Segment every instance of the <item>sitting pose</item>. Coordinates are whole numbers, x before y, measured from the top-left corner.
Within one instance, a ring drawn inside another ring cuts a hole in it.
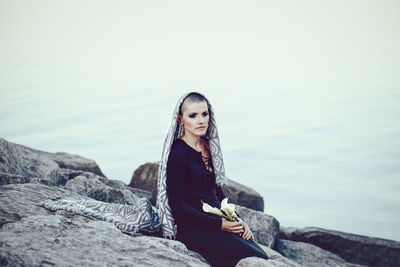
[[[232,222],[213,214],[207,213],[202,210],[202,201],[214,207],[221,208],[221,202],[225,197],[221,187],[226,181],[221,150],[219,143],[218,133],[212,108],[209,102],[202,94],[192,92],[184,95],[178,102],[174,112],[171,126],[165,142],[158,177],[158,189],[157,206],[160,211],[162,223],[162,229],[164,237],[175,238],[184,243],[189,249],[197,252],[204,256],[212,266],[235,266],[240,259],[253,256],[269,259],[250,239],[255,239],[247,223],[243,222]]]

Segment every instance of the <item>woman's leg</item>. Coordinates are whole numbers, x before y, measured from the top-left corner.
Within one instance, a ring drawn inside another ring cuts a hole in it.
[[[178,231],[177,239],[183,242],[188,248],[201,254],[209,261],[212,266],[235,266],[237,262],[241,260],[242,258],[254,256],[269,259],[251,240],[246,240],[238,236],[231,233],[220,231],[212,231],[202,228],[187,228],[180,231]]]

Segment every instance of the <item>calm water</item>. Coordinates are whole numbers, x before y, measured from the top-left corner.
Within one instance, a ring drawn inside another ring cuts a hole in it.
[[[347,92],[349,106],[340,105],[340,109],[334,108],[334,100],[325,100],[332,104],[322,103],[323,99],[314,95],[317,107],[303,106],[296,97],[284,96],[274,107],[273,101],[263,104],[269,93],[245,100],[254,103],[237,108],[244,100],[245,94],[229,101],[229,106],[224,103],[224,93],[211,93],[210,99],[215,99],[214,103],[228,177],[256,189],[264,198],[267,213],[273,215],[285,226],[317,226],[369,235],[400,239],[397,226],[400,219],[399,210],[400,146],[398,116],[400,110],[399,99],[394,93],[375,91],[356,107]],[[40,94],[36,95],[40,91],[32,89],[26,91],[10,90],[2,92],[7,101],[3,102],[1,112],[2,137],[10,141],[48,151],[63,151],[84,156],[96,160],[108,177],[129,183],[132,173],[141,163],[160,160],[162,145],[178,92],[168,94],[159,90],[152,93],[161,95],[159,100],[139,94],[122,95],[115,104],[82,100],[73,107],[64,107],[61,100],[50,100]],[[134,105],[127,99],[140,98],[142,103]],[[369,101],[369,106],[363,104]]]
[[[291,6],[270,1],[228,6],[224,5],[161,5],[156,9],[149,5],[128,3],[113,5],[101,2],[95,10],[88,4],[69,2],[68,6],[40,0],[33,6],[20,5],[11,1],[3,1],[0,5],[0,28],[2,39],[0,46],[0,137],[16,143],[51,152],[63,151],[94,159],[109,178],[129,182],[134,170],[141,164],[159,160],[164,139],[176,101],[184,91],[199,88],[210,100],[215,110],[228,177],[256,189],[265,199],[265,212],[276,217],[283,226],[314,226],[392,239],[400,240],[400,105],[400,37],[399,4],[395,1],[338,1],[328,7],[308,0]]]

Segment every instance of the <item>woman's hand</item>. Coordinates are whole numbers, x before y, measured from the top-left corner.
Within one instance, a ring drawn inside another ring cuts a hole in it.
[[[235,234],[239,234],[244,233],[245,230],[244,229],[243,222],[231,222],[227,220],[224,218],[222,218],[222,221],[221,230],[224,231],[230,232]]]
[[[243,221],[241,223],[243,224],[244,228],[244,232],[242,236],[242,238],[246,239],[247,240],[249,239],[254,240],[254,237],[247,223]]]

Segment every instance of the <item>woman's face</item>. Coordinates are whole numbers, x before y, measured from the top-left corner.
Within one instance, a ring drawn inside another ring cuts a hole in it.
[[[180,116],[180,122],[184,124],[184,135],[193,135],[198,137],[203,136],[206,132],[208,127],[209,119],[209,113],[207,103],[205,100],[200,102],[190,102],[182,104],[182,116]]]

